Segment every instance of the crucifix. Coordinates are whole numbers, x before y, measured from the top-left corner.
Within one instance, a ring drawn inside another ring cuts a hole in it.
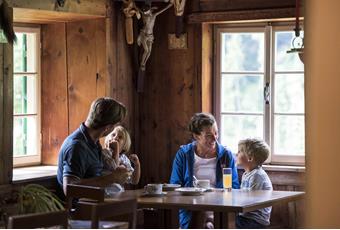
[[[153,30],[155,24],[155,20],[158,15],[162,13],[168,9],[173,5],[170,2],[167,6],[157,11],[158,7],[149,7],[141,12],[142,13],[143,27],[140,31],[139,36],[138,34],[137,42],[138,46],[142,46],[143,47],[143,51],[142,56],[140,62],[138,78],[138,82],[137,91],[142,93],[143,89],[143,82],[146,64],[147,61],[150,56],[154,39]]]
[[[176,36],[178,39],[183,32],[183,18],[184,10],[186,2],[186,0],[170,0],[173,4],[174,6],[176,18]]]
[[[125,15],[125,24],[126,40],[128,44],[133,44],[133,16],[136,15],[137,19],[140,19],[141,17],[140,11],[136,5],[135,4],[134,0],[123,0],[124,7],[123,11]]]

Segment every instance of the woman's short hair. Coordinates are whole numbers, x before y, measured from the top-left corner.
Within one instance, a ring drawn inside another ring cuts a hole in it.
[[[114,128],[114,130],[108,135],[106,136],[105,140],[105,144],[106,146],[109,142],[110,138],[110,134],[116,132],[117,133],[121,133],[123,136],[123,145],[121,146],[120,147],[123,152],[128,153],[131,147],[131,139],[128,131],[122,126],[119,125]]]
[[[86,122],[89,127],[89,128],[98,129],[110,124],[116,124],[124,119],[126,115],[127,111],[124,105],[117,101],[112,98],[106,97],[102,97],[104,98],[99,98],[92,102],[91,106]]]
[[[191,119],[188,126],[190,132],[194,134],[200,135],[204,127],[209,127],[213,126],[216,122],[216,121],[213,115],[208,113],[196,113]]]
[[[267,159],[269,155],[270,151],[270,149],[266,142],[265,142],[262,140],[254,138],[249,138],[239,141],[238,146],[239,144],[239,150],[243,151],[248,157],[252,157],[258,165],[262,165]]]

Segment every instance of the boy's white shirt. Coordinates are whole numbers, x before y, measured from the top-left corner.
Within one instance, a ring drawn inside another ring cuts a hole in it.
[[[259,166],[249,172],[244,172],[242,176],[241,186],[241,190],[247,190],[245,191],[256,190],[273,190],[272,184],[267,174],[262,168],[262,167]],[[245,213],[241,213],[239,214],[247,218],[252,219],[261,224],[266,226],[270,224],[270,219],[271,207],[261,209],[250,212]]]

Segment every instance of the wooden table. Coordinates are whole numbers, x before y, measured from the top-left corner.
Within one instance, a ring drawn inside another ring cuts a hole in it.
[[[178,228],[178,209],[182,208],[194,211],[213,211],[215,220],[215,228],[222,228],[235,227],[233,225],[236,214],[240,212],[247,212],[274,205],[278,203],[295,201],[303,198],[305,193],[304,192],[282,191],[245,191],[234,189],[229,192],[214,191],[212,192],[206,192],[202,195],[196,196],[184,196],[177,192],[167,192],[166,196],[158,197],[149,197],[143,196],[143,190],[130,190],[123,193],[120,193],[111,198],[106,199],[106,201],[113,201],[125,197],[137,197],[138,206],[141,208],[153,208],[158,209],[171,210],[173,219],[171,222],[173,228]]]

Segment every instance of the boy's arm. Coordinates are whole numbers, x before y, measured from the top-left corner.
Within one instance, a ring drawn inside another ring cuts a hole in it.
[[[141,171],[140,162],[138,156],[136,154],[132,154],[131,156],[130,154],[130,159],[131,161],[134,165],[134,169],[131,179],[131,183],[134,184],[138,184],[140,179]]]

